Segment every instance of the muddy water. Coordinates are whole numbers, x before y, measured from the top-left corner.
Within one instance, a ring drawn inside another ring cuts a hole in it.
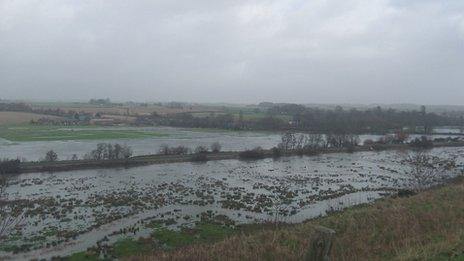
[[[385,195],[396,189],[409,186],[410,181],[406,174],[408,167],[402,164],[406,152],[396,151],[378,152],[342,153],[309,157],[293,157],[245,162],[236,160],[228,160],[203,163],[183,163],[146,166],[128,169],[87,170],[56,173],[37,173],[23,174],[11,179],[7,188],[8,198],[22,203],[29,216],[21,223],[21,227],[11,233],[5,245],[16,246],[27,244],[29,250],[13,256],[9,253],[2,253],[3,257],[10,256],[14,259],[25,259],[39,256],[44,257],[63,256],[86,249],[108,235],[111,242],[120,237],[118,230],[135,226],[140,230],[132,236],[148,236],[151,230],[144,225],[151,220],[170,220],[173,227],[191,224],[199,219],[200,215],[209,211],[214,215],[224,215],[238,223],[247,223],[278,219],[287,222],[298,222],[349,206],[372,201]],[[438,148],[431,150],[432,154],[444,157],[457,157],[459,165],[463,163],[464,148]],[[457,172],[443,173],[443,179],[457,174]]]

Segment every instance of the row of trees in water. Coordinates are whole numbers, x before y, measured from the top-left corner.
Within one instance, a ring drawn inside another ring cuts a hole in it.
[[[209,148],[206,146],[200,145],[196,147],[192,150],[191,148],[181,145],[177,146],[170,146],[166,144],[161,145],[161,147],[159,151],[159,154],[164,155],[183,155],[195,153],[195,154],[202,153],[206,153],[210,152],[217,153],[221,151],[222,147],[219,142],[213,142]]]
[[[352,134],[313,134],[301,133],[287,132],[281,135],[281,141],[277,146],[272,148],[270,152],[273,157],[279,157],[283,154],[287,153],[308,154],[317,154],[329,148],[339,148],[337,149],[345,148],[349,150],[353,150],[355,146],[358,146],[360,142],[359,136]],[[260,147],[256,147],[252,149],[243,151],[239,153],[239,157],[243,159],[255,159],[264,158],[268,152]]]
[[[361,141],[358,135],[354,134],[321,134],[285,132],[281,137],[280,143],[269,151],[259,147],[243,151],[239,153],[239,157],[245,159],[256,159],[266,157],[269,153],[276,157],[286,153],[309,154],[317,154],[328,149],[345,149],[349,152],[354,151],[355,147],[360,145]],[[433,147],[433,141],[425,136],[418,137],[408,141],[409,135],[400,132],[395,134],[389,134],[382,137],[375,141],[369,139],[365,140],[363,145],[372,147],[375,150],[383,150],[385,145],[398,144],[407,144],[413,148],[424,149]],[[96,148],[83,156],[82,159],[87,160],[109,160],[126,159],[130,158],[133,154],[131,147],[126,145],[106,143],[98,143]],[[197,146],[193,149],[182,145],[176,146],[162,145],[158,151],[158,155],[192,155],[192,160],[197,161],[207,160],[208,153],[219,153],[222,148],[220,142],[215,142],[208,146],[201,145]],[[20,160],[1,159],[0,162],[0,174],[13,173],[18,173],[20,169]],[[48,150],[41,161],[52,162],[59,160],[58,154],[52,150]],[[459,138],[450,138],[446,139],[440,138],[435,142],[450,142],[459,141]],[[75,153],[70,160],[79,160],[78,156]]]
[[[132,156],[133,152],[130,146],[125,145],[121,145],[117,143],[113,145],[114,144],[108,143],[99,143],[98,145],[97,143],[97,148],[93,150],[89,153],[85,155],[84,154],[84,159],[91,160],[103,160],[122,159],[126,159]]]
[[[95,149],[84,155],[82,159],[87,160],[108,160],[123,159],[127,159],[132,156],[133,152],[130,146],[118,144],[118,143],[114,144],[108,143],[98,143]],[[49,162],[53,162],[59,160],[58,154],[54,150],[50,150],[46,152],[46,153],[42,161]],[[70,160],[78,160],[79,158],[77,154],[73,154]]]
[[[281,139],[281,143],[278,144],[278,148],[285,151],[292,150],[312,150],[332,148],[347,148],[356,146],[360,144],[360,139],[358,135],[352,134],[305,134],[303,133],[299,134],[288,132],[283,134]]]
[[[282,135],[280,143],[275,147],[271,149],[272,156],[277,157],[285,153],[289,153],[306,154],[311,155],[320,153],[328,149],[344,149],[349,152],[353,152],[356,146],[360,145],[361,141],[358,135],[354,134],[313,134],[301,133],[287,132]],[[425,149],[433,147],[433,141],[425,136],[417,137],[408,141],[409,136],[401,132],[399,133],[386,135],[374,141],[369,139],[365,140],[363,145],[371,147],[374,150],[382,150],[386,148],[385,146],[397,144],[406,144],[416,149]],[[243,151],[238,155],[242,158],[249,158],[251,159],[262,158],[266,156],[266,151],[259,147],[257,147],[252,149]],[[436,142],[448,142],[459,141],[459,138],[452,139],[438,140]]]
[[[98,143],[95,149],[86,154],[81,158],[84,160],[107,160],[126,159],[130,158],[133,154],[131,147],[126,145],[106,143]],[[204,146],[198,146],[193,149],[187,147],[182,145],[176,146],[170,146],[165,144],[160,147],[158,154],[161,155],[176,155],[199,154],[211,152],[216,153],[220,152],[222,147],[219,142],[213,142],[210,147]],[[46,153],[42,161],[51,162],[59,160],[59,156],[54,150],[50,150],[46,152]],[[74,153],[70,159],[71,160],[77,160],[80,158]],[[3,160],[6,161],[12,161],[10,160]],[[16,161],[19,163],[19,160]]]

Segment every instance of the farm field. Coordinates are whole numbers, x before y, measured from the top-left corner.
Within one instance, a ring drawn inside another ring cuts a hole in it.
[[[0,126],[0,138],[14,142],[39,141],[51,141],[74,140],[96,140],[119,139],[129,139],[166,136],[168,134],[162,134],[157,132],[140,129],[108,128],[93,126],[64,127],[62,126],[40,126],[23,124],[25,125],[12,125]]]
[[[32,120],[37,120],[43,118],[55,119],[59,119],[60,117],[53,116],[40,114],[25,112],[0,111],[0,127],[5,126],[19,124],[26,124],[30,122]]]
[[[96,105],[83,102],[70,102],[66,103],[54,102],[43,103],[35,102],[30,105],[35,109],[41,109],[45,110],[50,109],[59,109],[63,111],[72,111],[90,113],[100,113],[114,115],[148,115],[154,112],[161,114],[165,114],[189,112],[220,112],[220,107],[213,106],[197,105],[186,106],[181,108],[173,108],[165,106],[155,105],[140,106],[120,105],[113,104],[111,105]]]
[[[157,153],[162,145],[177,146],[182,145],[193,149],[198,146],[204,146],[208,147],[219,140],[223,151],[237,151],[261,146],[266,149],[270,149],[280,141],[280,133],[262,132],[232,131],[197,129],[188,129],[165,127],[109,127],[81,126],[64,128],[60,127],[52,127],[53,131],[61,136],[53,136],[47,127],[25,125],[27,126],[18,126],[0,127],[0,158],[20,158],[29,161],[40,160],[48,150],[54,150],[61,160],[69,159],[75,154],[81,158],[87,153],[96,148],[97,144],[102,142],[109,143],[118,143],[127,145],[131,147],[134,155],[144,155]],[[31,140],[32,136],[43,137]],[[15,128],[22,128],[21,132]],[[90,139],[97,136],[101,138]],[[10,136],[11,140],[6,138]]]
[[[293,117],[286,115],[270,115],[266,113],[262,112],[247,111],[243,111],[242,114],[243,120],[253,120],[265,118],[271,116],[275,118],[281,119],[286,121],[290,121]],[[226,110],[228,111],[214,113],[208,112],[194,112],[191,114],[195,117],[197,117],[201,118],[208,117],[213,115],[217,116],[220,115],[224,115],[228,114],[232,115],[235,119],[239,119],[240,117],[240,112]]]

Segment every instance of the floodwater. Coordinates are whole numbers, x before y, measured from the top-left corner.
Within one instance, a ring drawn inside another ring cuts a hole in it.
[[[263,132],[231,131],[215,131],[162,127],[145,127],[135,128],[125,127],[120,129],[134,129],[148,131],[153,131],[164,135],[163,136],[155,137],[132,139],[85,140],[42,141],[22,142],[13,142],[0,138],[0,158],[17,158],[24,159],[28,161],[37,161],[44,157],[47,151],[54,150],[58,155],[61,160],[71,159],[74,153],[81,158],[87,153],[95,149],[97,144],[103,142],[125,144],[131,147],[133,151],[133,155],[145,155],[158,153],[161,145],[166,144],[170,146],[177,146],[182,145],[193,149],[199,145],[208,147],[215,142],[220,142],[223,151],[236,151],[253,148],[259,146],[267,149],[275,146],[280,140],[280,133]]]
[[[120,230],[126,228],[138,228],[135,237],[149,235],[152,230],[145,225],[152,220],[168,221],[170,227],[188,226],[199,220],[205,213],[215,216],[223,215],[237,224],[275,220],[287,222],[299,222],[350,206],[369,202],[389,194],[396,189],[408,187],[412,182],[407,174],[409,167],[403,163],[408,151],[384,151],[380,152],[338,153],[307,157],[290,157],[252,161],[227,160],[202,163],[183,163],[154,165],[131,168],[71,171],[67,172],[21,174],[10,179],[6,191],[8,199],[22,204],[28,215],[19,228],[10,234],[5,244],[18,246],[25,245],[22,252],[14,255],[6,252],[0,253],[0,258],[26,259],[36,257],[64,256],[88,249],[106,236],[111,243],[121,237]],[[464,162],[464,148],[435,148],[429,153],[446,158],[456,158],[461,169]],[[458,174],[460,170],[443,173],[437,183]]]
[[[134,156],[139,155],[157,154],[162,144],[177,146],[182,145],[193,149],[197,146],[204,146],[209,147],[213,142],[220,142],[223,151],[239,151],[253,148],[259,146],[265,149],[269,149],[277,145],[281,140],[281,133],[275,132],[228,131],[216,130],[207,130],[189,129],[165,127],[118,127],[118,130],[133,129],[156,132],[167,136],[133,139],[84,140],[43,141],[23,142],[13,142],[0,138],[0,158],[21,159],[24,161],[36,161],[42,159],[48,150],[54,150],[57,154],[60,160],[64,160],[71,159],[75,153],[80,159],[87,153],[95,149],[97,144],[102,142],[126,144],[132,148]],[[382,135],[360,135],[361,142],[367,139],[375,140],[379,139]],[[441,132],[452,133],[454,129],[440,129]],[[433,135],[434,138],[441,137],[447,137],[451,135]],[[411,139],[420,135],[411,135]],[[106,128],[107,129],[116,129],[111,127]],[[75,131],[80,130],[77,127]]]

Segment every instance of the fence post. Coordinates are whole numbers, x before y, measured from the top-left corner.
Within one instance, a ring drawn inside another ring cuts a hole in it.
[[[330,261],[330,254],[335,234],[334,230],[324,227],[320,226],[316,226],[314,234],[311,239],[309,248],[305,258],[306,261]]]

